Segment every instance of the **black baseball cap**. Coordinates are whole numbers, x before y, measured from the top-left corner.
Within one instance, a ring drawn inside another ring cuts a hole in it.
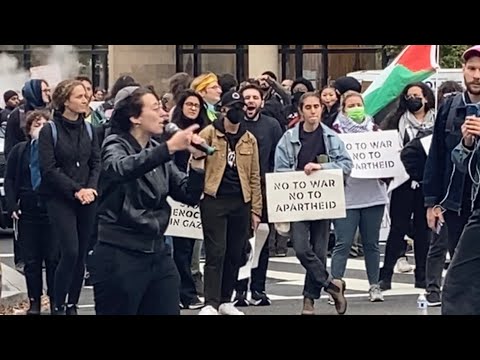
[[[230,107],[238,103],[245,105],[245,102],[243,97],[239,92],[234,89],[232,89],[224,94],[221,99],[219,104],[217,105],[220,107]]]

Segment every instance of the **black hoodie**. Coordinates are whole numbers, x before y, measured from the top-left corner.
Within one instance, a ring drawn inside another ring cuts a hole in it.
[[[239,129],[236,134],[226,133],[224,125],[224,118],[220,118],[213,123],[213,126],[222,133],[225,134],[225,138],[228,143],[228,150],[226,160],[227,163],[223,177],[217,192],[217,197],[234,196],[243,196],[240,180],[236,163],[236,146],[241,137],[246,133],[247,129],[243,122],[240,123]]]

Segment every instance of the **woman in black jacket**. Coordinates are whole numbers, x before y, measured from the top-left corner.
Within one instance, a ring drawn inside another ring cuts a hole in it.
[[[159,144],[151,138],[162,134],[164,121],[160,114],[161,106],[159,99],[149,88],[127,88],[117,95],[111,120],[113,134],[106,138],[102,150],[102,171],[100,180],[101,200],[99,207],[98,241],[90,260],[89,268],[94,291],[96,314],[101,315],[179,315],[179,275],[172,258],[170,248],[164,243],[164,234],[169,222],[171,209],[167,201],[168,196],[177,201],[193,206],[198,204],[203,191],[204,181],[203,159],[191,160],[189,176],[179,170],[172,160],[172,154],[189,148],[197,159],[202,154],[190,147],[191,140],[197,143],[203,142],[194,132],[199,126],[195,125],[176,133],[167,141]]]
[[[42,178],[41,192],[48,196],[47,207],[49,216],[53,225],[53,234],[60,247],[61,256],[55,275],[55,312],[59,315],[76,315],[78,302],[84,278],[86,253],[96,214],[97,185],[100,169],[100,157],[96,134],[84,119],[88,106],[85,88],[80,81],[66,80],[58,84],[52,98],[54,111],[53,124],[47,124],[40,133],[39,142],[39,153]]]
[[[44,198],[38,195],[37,190],[41,180],[38,158],[38,139],[39,133],[49,117],[49,112],[35,110],[27,116],[25,128],[27,136],[27,141],[21,142],[14,146],[8,158],[5,179],[5,191],[8,213],[18,224],[18,236],[23,245],[22,249],[25,260],[25,275],[30,305],[27,315],[40,315],[41,309],[41,298],[43,291],[43,282],[42,265],[45,261],[47,288],[47,293],[50,298],[51,313],[53,313],[53,306],[54,282],[55,272],[58,262],[58,253],[56,244],[51,233],[51,227]]]
[[[200,300],[196,289],[191,266],[196,239],[173,237],[173,244],[174,250],[173,254],[175,263],[179,272],[181,281],[180,292],[180,303],[184,309],[196,309],[204,306]],[[181,129],[185,129],[194,124],[199,125],[198,132],[211,123],[208,119],[206,109],[202,97],[192,90],[186,90],[180,97],[173,112],[171,122],[176,124]],[[174,161],[180,171],[187,172],[188,164],[190,157],[190,152],[187,150],[175,153],[174,157]]]
[[[391,283],[395,265],[397,261],[402,254],[406,246],[404,238],[408,232],[413,214],[415,262],[415,288],[426,289],[426,260],[429,243],[429,232],[426,217],[422,184],[418,179],[423,179],[424,160],[427,154],[422,154],[421,142],[417,139],[432,131],[435,119],[435,97],[431,89],[425,83],[414,83],[405,87],[398,101],[398,109],[382,122],[382,130],[398,130],[400,145],[404,147],[403,158],[406,169],[411,178],[392,191],[390,205],[391,226],[386,245],[384,263],[380,273],[380,286],[383,291],[391,289]],[[411,141],[415,141],[416,146],[409,145]],[[419,156],[411,152],[416,149]]]

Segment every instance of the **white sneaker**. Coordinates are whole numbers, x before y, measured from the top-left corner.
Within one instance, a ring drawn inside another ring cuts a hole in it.
[[[384,300],[384,298],[380,288],[379,285],[372,285],[369,290],[369,297],[371,302],[383,302]]]
[[[235,307],[233,303],[223,303],[225,304],[221,304],[218,311],[220,315],[245,315],[244,313],[240,311]]]
[[[219,315],[218,311],[213,307],[213,306],[209,305],[205,307],[197,314],[200,315]]]
[[[396,265],[397,271],[401,273],[406,273],[410,272],[414,269],[413,266],[408,263],[408,259],[405,257],[401,257],[403,258],[398,259]]]

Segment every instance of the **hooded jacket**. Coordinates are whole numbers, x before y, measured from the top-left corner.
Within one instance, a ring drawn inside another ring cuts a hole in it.
[[[42,92],[42,80],[34,79],[26,82],[22,91],[23,96],[25,100],[25,104],[18,107],[13,110],[8,117],[5,138],[5,149],[4,147],[5,158],[8,158],[8,155],[13,147],[18,143],[27,140],[25,132],[25,122],[27,113],[34,110],[45,109],[48,105],[43,101]]]

